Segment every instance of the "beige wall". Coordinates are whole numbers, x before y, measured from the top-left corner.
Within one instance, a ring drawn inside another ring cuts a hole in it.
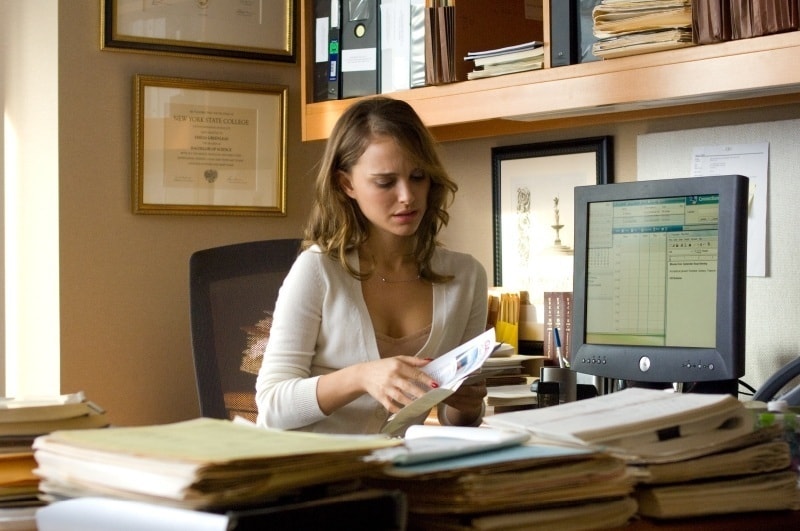
[[[105,407],[116,424],[162,423],[198,416],[191,351],[188,306],[188,259],[193,250],[253,239],[298,236],[307,213],[312,168],[322,149],[321,143],[302,144],[299,139],[299,67],[100,51],[99,46],[99,0],[59,2],[60,85],[59,96],[61,247],[61,342],[62,392],[84,389],[91,398]],[[289,85],[288,172],[288,215],[284,218],[134,215],[130,208],[132,79],[135,74],[142,74]],[[536,134],[449,143],[442,146],[444,158],[461,187],[452,211],[452,221],[443,238],[448,245],[472,253],[483,263],[492,279],[491,147],[606,134],[615,136],[616,181],[636,179],[636,136],[641,133],[697,127],[800,117],[800,107],[792,107],[622,124]]]
[[[307,193],[312,181],[308,172],[318,156],[320,146],[299,142],[299,67],[291,66],[100,51],[100,0],[74,0],[59,3],[60,84],[59,88],[60,180],[60,228],[62,393],[83,389],[89,397],[105,407],[116,424],[159,423],[198,416],[188,316],[188,259],[193,250],[254,239],[298,236],[307,211]],[[139,74],[289,85],[287,217],[265,217],[133,215],[131,209],[131,125],[133,76]]]

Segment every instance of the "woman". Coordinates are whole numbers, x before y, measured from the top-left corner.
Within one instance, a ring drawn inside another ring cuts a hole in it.
[[[315,199],[300,254],[284,282],[276,304],[270,336],[256,386],[259,426],[333,433],[378,433],[390,415],[438,384],[421,370],[431,360],[485,331],[487,307],[487,283],[485,270],[473,257],[441,248],[435,237],[450,218],[446,210],[457,188],[440,163],[432,136],[407,102],[376,96],[355,102],[341,116],[330,135],[317,177]],[[482,418],[486,384],[463,386],[439,406],[439,421],[444,424],[478,425]]]

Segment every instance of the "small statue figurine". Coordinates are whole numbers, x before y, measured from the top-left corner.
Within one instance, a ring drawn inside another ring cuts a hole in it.
[[[553,198],[554,204],[554,208],[555,224],[550,226],[556,231],[556,237],[553,244],[557,247],[561,247],[560,230],[565,226],[561,223],[560,225],[558,203],[559,205],[559,197],[557,196]]]

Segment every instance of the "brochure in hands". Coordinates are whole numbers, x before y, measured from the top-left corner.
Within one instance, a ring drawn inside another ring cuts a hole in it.
[[[421,369],[439,383],[439,387],[429,390],[395,414],[390,417],[382,429],[382,433],[392,435],[402,434],[404,430],[418,418],[451,395],[462,385],[467,378],[478,373],[485,361],[498,345],[496,341],[495,331],[493,327],[432,361]]]

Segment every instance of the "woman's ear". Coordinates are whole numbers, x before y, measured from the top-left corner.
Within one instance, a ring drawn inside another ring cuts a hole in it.
[[[341,188],[344,192],[347,195],[351,198],[354,198],[354,195],[352,183],[350,176],[345,172],[340,170],[337,173],[336,177]]]

